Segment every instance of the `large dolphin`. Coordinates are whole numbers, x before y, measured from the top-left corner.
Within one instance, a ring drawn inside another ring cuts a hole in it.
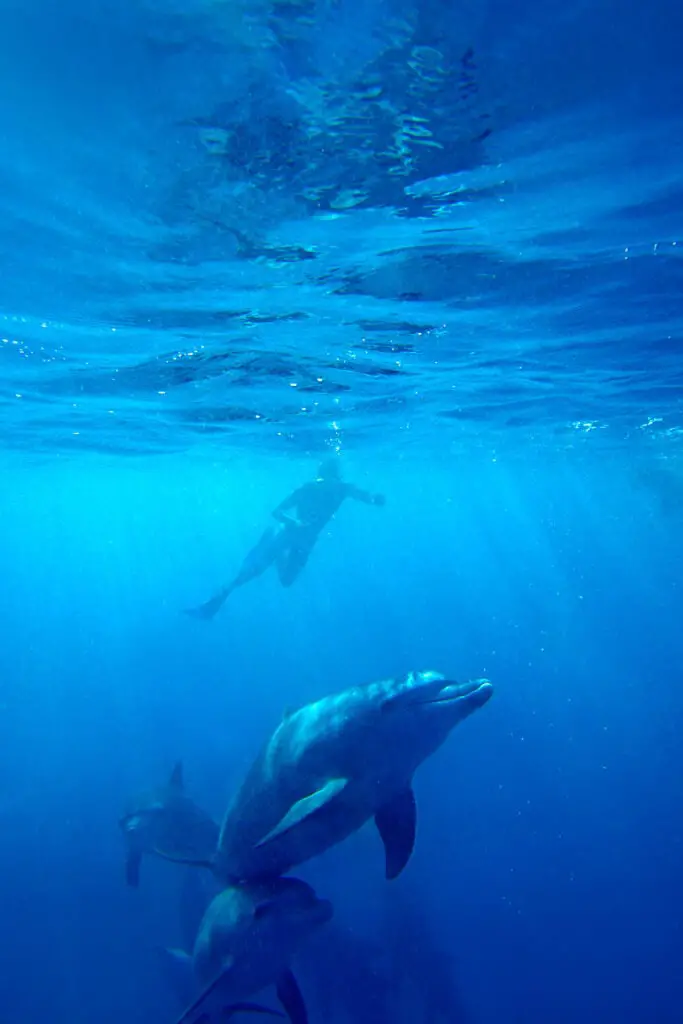
[[[292,1024],[306,1024],[307,1016],[304,1000],[290,966],[291,958],[299,947],[314,931],[332,918],[333,911],[330,901],[319,899],[308,884],[296,878],[274,878],[269,880],[229,886],[215,897],[207,909],[199,929],[192,956],[176,950],[170,951],[178,963],[192,968],[196,980],[202,987],[201,993],[179,1019],[178,1024],[199,1024],[217,1012],[224,1016],[240,1011],[273,1013],[258,1004],[244,1002],[251,996],[274,984],[279,998]]]
[[[123,832],[126,850],[126,880],[129,885],[135,887],[139,885],[140,863],[145,852],[174,860],[202,861],[211,858],[215,851],[219,832],[218,824],[200,807],[185,794],[182,767],[179,762],[175,765],[167,784],[139,794],[129,802],[119,820],[119,826]]]
[[[396,878],[409,860],[415,840],[416,809],[411,780],[418,766],[440,747],[455,726],[490,699],[494,687],[483,678],[463,684],[449,682],[440,673],[425,671],[352,688],[305,706],[285,717],[258,756],[224,816],[216,854],[208,863],[219,879],[237,881],[277,876],[340,842],[373,817],[385,846],[387,879]]]

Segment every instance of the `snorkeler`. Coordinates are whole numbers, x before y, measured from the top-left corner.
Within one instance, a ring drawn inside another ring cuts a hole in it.
[[[307,562],[320,533],[348,497],[377,507],[385,504],[384,496],[366,491],[342,480],[337,458],[329,458],[320,464],[316,479],[298,488],[275,509],[272,514],[278,525],[268,527],[258,542],[247,555],[236,577],[205,603],[186,612],[193,617],[207,620],[213,618],[233,591],[258,577],[274,564],[283,587],[289,587],[295,582]]]

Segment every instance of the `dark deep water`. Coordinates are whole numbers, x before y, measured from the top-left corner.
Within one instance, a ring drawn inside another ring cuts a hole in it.
[[[312,1024],[610,1024],[681,1024],[683,709],[680,686],[683,477],[681,378],[683,10],[671,3],[406,2],[181,0],[23,5],[6,0],[0,8],[3,98],[0,104],[0,415],[1,419],[0,870],[0,1021],[173,1024],[179,1011],[158,947],[183,944],[189,871],[148,858],[139,891],[126,888],[117,819],[130,792],[161,781],[181,757],[190,794],[217,816],[283,710],[355,684],[423,668],[493,680],[496,694],[417,771],[417,847],[401,879],[385,882],[380,841],[371,826],[295,871],[335,904],[335,921],[296,957]],[[299,580],[286,590],[271,571],[236,593],[210,624],[181,615],[232,577],[279,502],[337,451],[347,480],[387,497],[383,509],[348,501],[322,534]]]

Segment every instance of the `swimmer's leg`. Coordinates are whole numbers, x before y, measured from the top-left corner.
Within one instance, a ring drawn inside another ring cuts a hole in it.
[[[229,585],[225,586],[206,602],[198,607],[186,610],[186,613],[192,617],[205,620],[209,620],[214,617],[234,590],[257,578],[265,572],[276,560],[282,551],[285,531],[282,526],[275,526],[267,529],[258,542],[246,556],[238,573],[234,579]]]
[[[305,544],[299,542],[291,545],[279,554],[276,560],[276,568],[281,585],[286,588],[291,586],[296,580],[307,563],[315,542],[315,538]]]

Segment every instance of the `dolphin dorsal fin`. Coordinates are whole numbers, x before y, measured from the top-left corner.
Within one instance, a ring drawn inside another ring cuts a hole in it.
[[[177,761],[172,771],[169,781],[169,787],[180,791],[184,790],[183,766],[181,761]]]

